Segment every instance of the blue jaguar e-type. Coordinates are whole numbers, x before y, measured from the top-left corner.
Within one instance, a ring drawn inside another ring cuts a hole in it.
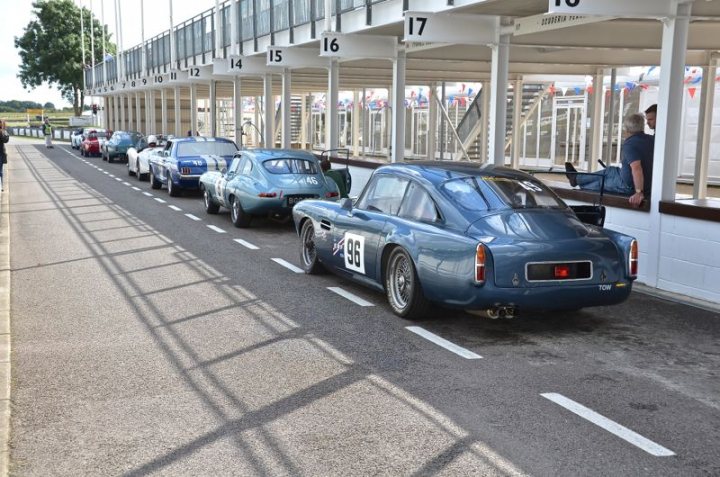
[[[638,254],[637,241],[631,237],[602,228],[604,213],[602,206],[569,207],[540,181],[523,172],[487,164],[435,162],[416,162],[389,165],[378,168],[357,200],[344,199],[339,202],[307,200],[293,208],[293,216],[300,239],[300,259],[306,273],[318,273],[324,268],[386,293],[391,308],[398,315],[412,319],[424,316],[432,303],[455,308],[486,311],[490,317],[511,317],[522,311],[569,310],[620,303],[628,297],[637,274]]]
[[[321,169],[318,159],[307,151],[275,149],[254,149],[239,151],[227,171],[213,171],[203,174],[200,178],[200,187],[203,192],[206,212],[210,214],[216,214],[222,206],[230,208],[232,223],[238,227],[248,227],[253,216],[288,216],[294,206],[304,199],[314,198],[337,199],[339,195],[337,186],[333,180],[325,177]]]

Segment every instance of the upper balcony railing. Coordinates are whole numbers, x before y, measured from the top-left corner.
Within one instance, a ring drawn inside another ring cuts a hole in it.
[[[164,73],[171,69],[180,68],[199,63],[203,64],[216,56],[215,33],[215,9],[211,8],[173,27],[177,52],[177,64],[171,65],[170,29],[141,44],[122,52],[122,60],[126,79],[137,78],[146,74]],[[237,25],[240,42],[240,53],[243,54],[243,42],[254,41],[256,46],[258,38],[324,19],[325,15],[324,0],[235,0],[237,4]],[[90,88],[119,80],[116,59],[106,60],[107,79],[103,74],[103,63],[95,65],[95,83],[93,83],[92,67],[85,70],[86,83]],[[221,48],[223,56],[227,56],[232,41],[231,22],[231,0],[227,0],[220,5],[220,22],[222,26]],[[361,8],[369,9],[375,4],[385,2],[390,0],[333,0],[333,16]],[[142,71],[143,48],[145,53],[147,72]]]

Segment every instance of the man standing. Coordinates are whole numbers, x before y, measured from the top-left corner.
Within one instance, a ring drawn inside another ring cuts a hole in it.
[[[609,167],[596,174],[578,174],[571,162],[565,164],[568,180],[573,187],[580,185],[580,189],[599,191],[604,177],[603,191],[610,193],[629,196],[629,203],[635,207],[639,207],[646,196],[650,194],[650,188],[652,181],[652,165],[654,149],[654,137],[644,133],[645,119],[642,114],[635,113],[624,117],[623,128],[625,139],[621,149],[622,161],[621,167]]]
[[[45,143],[47,148],[53,148],[52,141],[52,127],[50,123],[49,124],[49,120],[46,116],[42,127],[43,133],[45,137]]]
[[[647,124],[648,128],[652,130],[654,135],[656,127],[656,122],[657,104],[650,105],[645,111],[645,117]]]
[[[0,120],[0,191],[4,190],[3,179],[3,168],[7,161],[7,153],[5,145],[9,140],[9,136],[6,130],[6,125],[4,120]]]

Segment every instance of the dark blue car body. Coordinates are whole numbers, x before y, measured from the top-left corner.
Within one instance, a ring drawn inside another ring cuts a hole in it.
[[[238,148],[233,141],[225,138],[187,137],[168,140],[162,154],[154,157],[149,161],[149,173],[151,188],[160,189],[164,184],[168,189],[168,193],[172,196],[176,196],[184,189],[197,189],[199,185],[199,179],[202,174],[208,171],[225,169],[232,159]]]
[[[528,174],[508,168],[467,163],[419,162],[383,166],[376,171],[355,203],[347,199],[337,203],[311,200],[301,202],[292,210],[300,240],[301,263],[308,274],[318,271],[319,265],[340,275],[385,292],[395,313],[410,318],[423,316],[428,302],[461,309],[487,311],[491,317],[512,316],[521,311],[572,310],[587,307],[620,303],[628,297],[637,272],[637,244],[633,238],[580,220],[574,211],[541,182]]]

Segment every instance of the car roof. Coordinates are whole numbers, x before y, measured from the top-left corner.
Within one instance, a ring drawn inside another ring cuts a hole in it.
[[[384,165],[378,168],[377,172],[394,172],[424,179],[436,185],[440,184],[449,180],[481,176],[504,177],[519,180],[525,180],[533,178],[528,174],[518,170],[489,163],[446,161],[414,161]]]
[[[190,137],[177,137],[172,139],[173,143],[198,142],[218,142],[233,143],[233,141],[229,139],[220,137],[211,137],[195,136]]]
[[[256,149],[253,149],[238,151],[247,154],[259,160],[290,158],[294,158],[312,160],[316,159],[314,155],[308,151],[295,149],[269,149],[260,148]]]

